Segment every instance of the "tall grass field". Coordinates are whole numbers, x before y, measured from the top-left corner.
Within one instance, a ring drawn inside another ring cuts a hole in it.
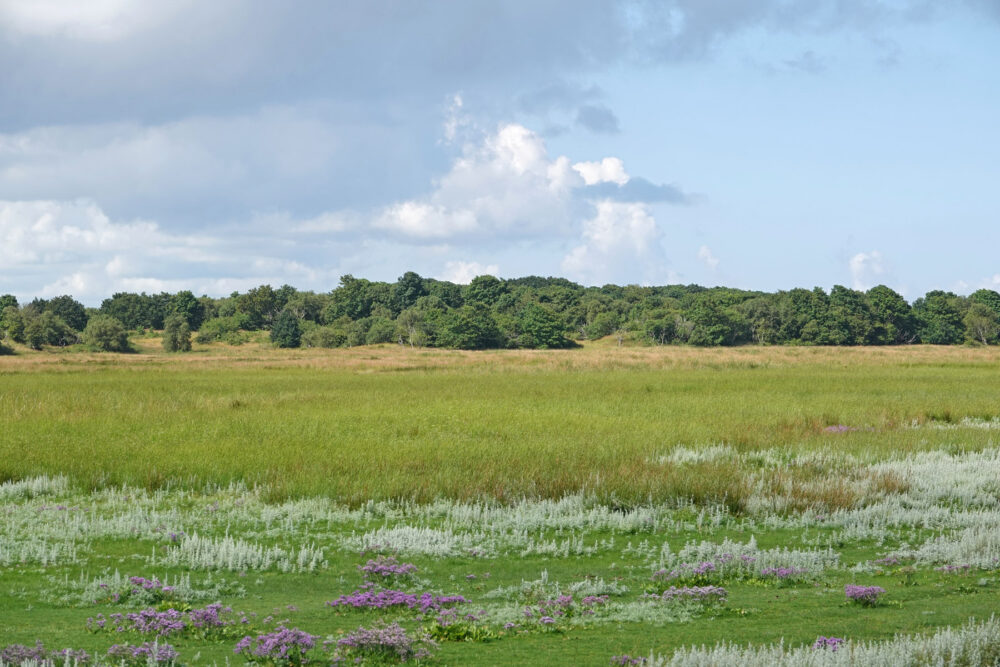
[[[1000,501],[1000,350],[993,348],[630,348],[596,342],[577,350],[463,352],[387,346],[332,350],[274,350],[261,343],[201,346],[186,355],[163,354],[157,338],[139,338],[139,353],[122,355],[48,351],[0,357],[0,664],[395,664],[401,662],[437,665],[998,664],[1000,656]]]

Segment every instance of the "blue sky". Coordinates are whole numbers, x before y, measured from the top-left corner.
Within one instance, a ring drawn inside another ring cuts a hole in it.
[[[478,274],[564,276],[588,285],[695,283],[769,290],[842,284],[863,289],[884,282],[912,300],[931,289],[1000,288],[1000,1],[735,0],[454,2],[174,0],[0,0],[0,290],[25,298],[69,293],[94,306],[115,291],[192,291],[218,296],[264,283],[327,291],[345,274],[392,281],[405,271],[463,282]]]

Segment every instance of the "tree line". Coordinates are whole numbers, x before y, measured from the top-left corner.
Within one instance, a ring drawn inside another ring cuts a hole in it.
[[[97,349],[127,351],[129,331],[164,330],[164,348],[175,352],[190,349],[191,338],[200,343],[221,341],[236,345],[249,340],[249,332],[267,330],[277,347],[343,347],[381,343],[464,349],[513,348],[568,348],[581,341],[614,336],[620,345],[627,341],[655,345],[730,346],[748,344],[775,345],[810,345],[995,344],[1000,342],[1000,293],[984,288],[966,296],[934,289],[911,303],[884,284],[862,291],[836,285],[828,293],[821,288],[766,292],[694,285],[585,287],[562,278],[532,276],[506,280],[483,274],[465,285],[428,278],[409,271],[394,282],[371,281],[345,274],[333,291],[322,293],[264,285],[223,298],[197,297],[190,291],[157,294],[115,293],[97,308],[87,308],[68,295],[21,304],[11,295],[0,296],[0,345],[7,339],[36,349],[82,343]]]

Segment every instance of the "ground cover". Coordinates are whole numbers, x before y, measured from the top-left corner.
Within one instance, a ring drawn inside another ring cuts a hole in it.
[[[390,348],[280,353],[251,347],[204,347],[189,356],[41,354],[0,359],[0,607],[0,649],[13,644],[105,654],[114,645],[169,644],[181,663],[268,662],[267,642],[312,642],[309,659],[387,661],[403,657],[439,664],[599,664],[643,658],[650,664],[837,664],[852,655],[867,664],[933,664],[937,650],[977,665],[1000,658],[1000,630],[988,621],[1000,598],[1000,455],[994,384],[1000,356],[989,348],[660,350],[594,347],[564,352],[472,354]]]

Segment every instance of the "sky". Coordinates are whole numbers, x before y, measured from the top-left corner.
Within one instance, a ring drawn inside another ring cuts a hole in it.
[[[1000,285],[1000,0],[533,0],[527,1],[279,0],[0,0],[0,291],[25,299],[70,294],[90,306],[118,291],[179,292],[224,296],[266,283],[329,292],[344,274],[391,282],[407,271],[463,283],[480,274],[562,276],[586,285],[694,283],[764,290],[886,284],[912,300],[935,288],[964,293]]]

